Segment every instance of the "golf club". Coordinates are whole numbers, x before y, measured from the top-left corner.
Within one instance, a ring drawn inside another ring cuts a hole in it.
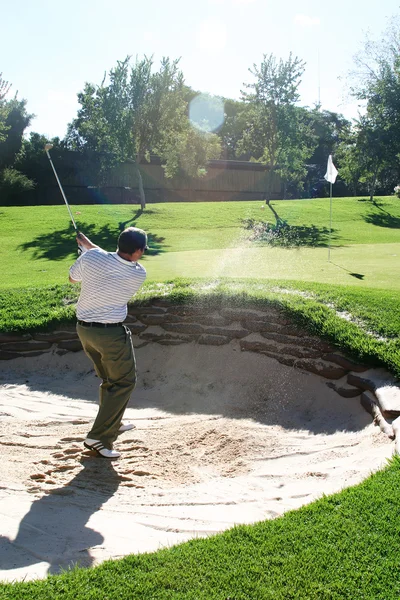
[[[63,189],[55,168],[51,159],[49,152],[52,149],[53,145],[48,143],[43,147],[46,153],[52,168],[59,187],[63,198],[68,210],[73,226],[79,238],[79,232],[76,223],[74,219],[69,205]],[[83,249],[82,247],[78,245],[78,250],[79,254],[82,253]]]

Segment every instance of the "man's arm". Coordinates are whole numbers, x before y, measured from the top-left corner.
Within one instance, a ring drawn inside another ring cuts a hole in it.
[[[81,232],[77,232],[77,236],[76,239],[78,246],[81,250],[81,252],[85,252],[92,249],[101,248],[94,244]],[[74,284],[81,282],[81,266],[80,264],[81,262],[79,257],[78,259],[70,269],[69,282]],[[75,276],[79,275],[79,279],[76,279],[71,276],[71,270]]]

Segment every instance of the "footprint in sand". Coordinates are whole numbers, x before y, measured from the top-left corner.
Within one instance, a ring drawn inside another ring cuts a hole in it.
[[[49,471],[48,473],[49,475],[55,473],[60,473],[73,470],[77,467],[73,466],[63,465],[57,465],[57,466],[53,471]]]
[[[70,448],[66,449],[62,452],[59,452],[52,454],[53,458],[61,460],[66,460],[74,458],[79,454],[81,454],[82,450],[80,447],[78,448]]]

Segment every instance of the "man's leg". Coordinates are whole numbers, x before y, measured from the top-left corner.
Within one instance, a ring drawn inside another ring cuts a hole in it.
[[[100,403],[98,413],[92,428],[87,438],[100,440],[106,448],[111,448],[118,434],[118,430],[125,410],[136,383],[136,365],[130,330],[124,327],[112,328],[84,328],[78,326],[80,339],[86,352],[93,362],[97,373],[103,380],[100,386]]]

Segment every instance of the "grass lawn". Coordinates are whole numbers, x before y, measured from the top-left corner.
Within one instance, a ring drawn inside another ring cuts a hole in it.
[[[150,281],[164,281],[178,276],[203,277],[225,276],[314,281],[391,289],[399,289],[398,264],[400,253],[400,201],[392,196],[379,199],[373,204],[363,198],[347,198],[333,199],[333,217],[331,247],[331,262],[328,262],[329,199],[273,202],[275,208],[292,226],[313,227],[316,233],[315,246],[292,249],[274,248],[248,241],[249,232],[242,227],[242,219],[273,220],[273,214],[259,202],[199,203],[171,203],[151,205],[141,214],[136,205],[115,205],[73,206],[72,210],[79,226],[94,242],[108,250],[114,250],[119,231],[126,226],[134,225],[147,230],[152,250],[144,260]],[[58,206],[4,207],[0,210],[0,229],[3,243],[0,249],[1,262],[5,271],[0,288],[65,283],[69,266],[76,257],[74,234],[65,205]]]
[[[145,262],[149,275],[149,280],[162,281],[166,278],[201,276],[210,278],[227,277],[292,280],[348,285],[352,285],[359,288],[380,288],[400,291],[400,240],[399,243],[377,244],[361,244],[335,248],[331,252],[330,263],[327,259],[328,253],[327,248],[304,248],[292,249],[264,247],[254,247],[248,242],[236,245],[226,249],[171,252],[148,258]]]
[[[241,223],[243,219],[273,219],[270,211],[258,202],[156,204],[141,214],[135,206],[73,206],[78,225],[95,243],[112,251],[119,231],[130,224],[147,230],[152,248],[144,260],[150,279],[135,301],[167,295],[174,302],[206,303],[210,306],[274,303],[314,334],[333,341],[356,358],[383,365],[400,378],[400,282],[399,271],[400,239],[400,201],[392,197],[378,199],[373,203],[361,198],[334,199],[331,259],[328,263],[329,199],[273,202],[281,218],[298,227],[313,228],[315,245],[293,249],[275,248],[249,241]],[[392,600],[400,598],[399,554],[400,548],[398,509],[400,501],[400,460],[395,458],[388,467],[359,485],[271,521],[235,528],[222,534],[153,553],[112,561],[90,570],[76,570],[41,581],[0,586],[0,600],[48,599],[79,600],[149,599],[216,600]],[[69,266],[76,258],[75,236],[64,205],[51,207],[0,208],[1,258],[5,273],[0,286],[0,331],[26,331],[74,321],[74,305],[79,289],[66,284]]]

